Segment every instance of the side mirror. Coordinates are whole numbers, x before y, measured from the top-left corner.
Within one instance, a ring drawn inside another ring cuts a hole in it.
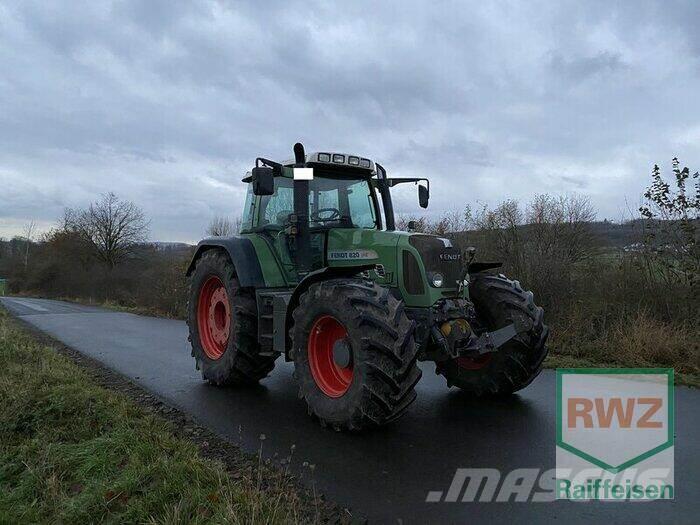
[[[254,195],[259,196],[274,195],[274,177],[273,168],[264,166],[262,167],[254,167],[252,170],[252,182]]]
[[[429,201],[429,191],[426,187],[419,184],[418,187],[419,205],[423,208],[427,208]]]
[[[407,230],[410,232],[414,232],[416,229],[416,221],[412,220],[407,222]]]

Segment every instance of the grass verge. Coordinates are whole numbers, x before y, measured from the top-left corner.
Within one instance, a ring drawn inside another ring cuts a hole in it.
[[[141,391],[142,402],[137,404],[131,397],[140,388],[130,384],[131,396],[99,385],[109,373],[104,370],[102,380],[84,364],[78,364],[29,332],[0,307],[0,509],[0,523],[70,523],[101,522],[124,523],[273,523],[339,521],[339,511],[304,492],[288,472],[241,453],[237,448],[187,421],[173,421],[173,410],[165,407],[170,419],[162,417],[153,407],[161,404]],[[183,434],[195,435],[196,439],[186,439]],[[127,383],[122,377],[111,381]]]
[[[549,342],[550,354],[544,365],[550,368],[573,367],[590,367],[673,368],[676,383],[700,388],[700,326],[685,320],[661,321],[640,307],[615,316],[609,320],[591,322],[591,316],[575,311],[570,312],[569,317],[552,324],[552,335]]]
[[[79,304],[81,305],[104,308],[119,312],[130,313],[137,315],[174,319],[184,319],[179,315],[174,315],[171,313],[155,307],[151,307],[135,305],[125,305],[115,301],[110,300],[100,301],[95,301],[87,298],[59,296],[50,298],[53,300]],[[33,295],[27,295],[27,297],[38,297]]]

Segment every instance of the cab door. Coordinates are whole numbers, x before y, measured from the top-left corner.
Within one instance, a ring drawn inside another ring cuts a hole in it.
[[[254,222],[254,229],[269,246],[288,283],[297,282],[297,277],[293,243],[288,231],[291,225],[290,217],[293,213],[293,180],[286,177],[275,177],[275,190],[273,195],[256,197],[258,202]]]

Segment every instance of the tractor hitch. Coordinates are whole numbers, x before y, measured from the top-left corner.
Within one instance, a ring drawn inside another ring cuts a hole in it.
[[[431,330],[432,339],[437,345],[437,351],[433,350],[431,357],[436,361],[443,361],[463,357],[476,357],[498,351],[500,347],[518,334],[514,323],[491,332],[486,332],[476,335],[466,319],[455,319],[444,323],[440,326],[434,325]]]
[[[517,335],[515,324],[512,323],[507,326],[492,332],[485,332],[478,336],[472,333],[470,337],[469,342],[465,349],[460,351],[460,357],[475,353],[481,355],[496,351],[504,344]]]

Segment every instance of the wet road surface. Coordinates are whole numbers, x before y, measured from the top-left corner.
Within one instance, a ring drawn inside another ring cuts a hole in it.
[[[476,401],[446,387],[443,378],[434,374],[433,364],[422,364],[424,375],[417,388],[418,398],[401,420],[386,428],[360,434],[341,434],[321,428],[307,416],[305,404],[298,399],[291,366],[280,358],[271,376],[254,389],[216,388],[203,383],[193,366],[185,322],[134,315],[52,300],[0,297],[0,301],[14,315],[141,385],[172,406],[192,414],[199,423],[241,445],[247,452],[258,452],[261,434],[265,434],[264,455],[286,457],[295,444],[293,467],[310,484],[310,472],[301,465],[305,461],[316,466],[312,478],[317,489],[329,499],[351,508],[354,514],[379,523],[469,523],[511,522],[526,523],[700,523],[700,391],[681,387],[676,388],[675,500],[660,502],[609,502],[579,503],[564,501],[544,503],[498,502],[426,503],[428,492],[447,492],[457,468],[496,468],[505,473],[516,468],[550,469],[555,467],[555,374],[548,370],[520,394],[506,401]]]

